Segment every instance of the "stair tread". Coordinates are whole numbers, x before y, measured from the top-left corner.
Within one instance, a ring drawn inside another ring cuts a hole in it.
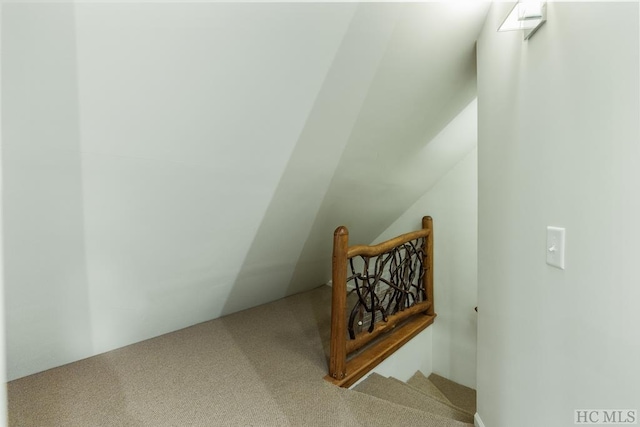
[[[433,414],[465,423],[473,423],[473,418],[470,414],[447,405],[424,394],[401,382],[398,382],[375,373],[373,373],[363,381],[353,388],[353,390],[383,399],[411,408],[420,410],[424,412]]]
[[[453,405],[453,404],[442,392],[442,391],[421,372],[417,371],[406,383],[409,385],[441,402]]]
[[[402,404],[395,403],[383,398],[360,392],[354,392],[354,390],[345,390],[349,392],[345,396],[345,402],[348,406],[350,412],[362,419],[367,419],[371,417],[373,412],[382,410],[392,416],[400,413],[401,418],[399,424],[405,425],[431,427],[474,427],[473,423],[467,423],[444,417],[418,409],[408,407]],[[387,425],[383,419],[379,419],[375,425]],[[366,413],[362,413],[363,408],[369,408]]]
[[[473,389],[454,382],[448,379],[434,373],[432,373],[428,378],[447,398],[452,404],[471,414],[475,414],[476,410],[476,391]]]
[[[467,410],[459,407],[455,405],[444,396],[439,388],[437,392],[435,392],[438,397],[432,396],[417,388],[407,382],[401,381],[398,379],[392,377],[388,378],[403,384],[407,387],[410,387],[417,392],[437,401],[452,408],[456,410],[461,411],[467,414],[471,417],[473,417],[474,413]],[[432,387],[436,387],[432,383]]]

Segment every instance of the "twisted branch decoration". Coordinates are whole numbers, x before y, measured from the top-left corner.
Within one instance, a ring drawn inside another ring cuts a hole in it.
[[[389,316],[411,307],[415,304],[426,300],[425,290],[423,286],[424,270],[423,266],[425,242],[425,238],[421,237],[403,244],[375,257],[359,256],[362,261],[362,269],[358,272],[353,258],[349,258],[350,275],[347,279],[347,284],[352,283],[354,287],[353,291],[357,296],[357,301],[351,310],[348,325],[348,331],[350,339],[355,339],[356,333],[361,331],[368,322],[368,332],[371,333],[374,329],[376,322],[382,321],[386,322]]]

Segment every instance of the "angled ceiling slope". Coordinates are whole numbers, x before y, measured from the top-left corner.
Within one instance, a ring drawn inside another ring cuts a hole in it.
[[[476,91],[475,42],[490,4],[482,2],[455,2],[450,3],[391,4],[361,4],[358,8],[300,139],[283,175],[228,301],[230,311],[241,307],[233,305],[244,295],[266,287],[272,295],[281,296],[305,290],[329,280],[332,232],[339,224],[350,227],[352,243],[369,243],[418,199],[433,184],[419,161],[430,141],[474,99]],[[279,235],[277,252],[269,243]],[[331,115],[338,108],[341,117],[335,122]],[[357,82],[348,74],[358,70]],[[305,191],[311,183],[314,190],[312,194]],[[277,265],[277,274],[268,267]],[[433,149],[430,155],[437,156],[438,152]],[[467,153],[459,152],[460,159]]]

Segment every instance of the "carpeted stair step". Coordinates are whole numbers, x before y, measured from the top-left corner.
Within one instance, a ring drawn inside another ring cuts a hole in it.
[[[411,386],[425,394],[437,400],[450,405],[453,405],[451,401],[441,392],[439,388],[434,384],[420,371],[416,371],[416,372],[406,383]]]
[[[459,384],[433,373],[428,378],[447,398],[452,404],[471,414],[475,414],[476,410],[476,391],[473,389]]]
[[[472,423],[467,423],[444,417],[421,410],[415,409],[367,394],[355,392],[352,390],[343,389],[345,392],[343,404],[336,408],[361,422],[356,425],[379,426],[392,426],[399,425],[421,427],[474,427]],[[328,425],[325,423],[318,423],[318,425]],[[344,422],[345,425],[350,425],[350,422]]]
[[[373,373],[363,381],[353,388],[353,390],[393,402],[407,407],[416,409],[445,418],[449,418],[455,420],[465,423],[473,423],[473,417],[469,414],[442,403],[422,393],[403,383],[387,378],[375,373]]]
[[[442,392],[433,385],[433,387],[437,389],[435,393],[439,398],[434,397],[415,387],[411,385],[407,382],[404,382],[398,379],[389,376],[389,379],[401,384],[406,387],[409,387],[414,390],[422,394],[440,402],[441,403],[452,408],[453,409],[467,413],[472,418],[474,414],[470,413],[467,411],[452,404],[442,393]]]

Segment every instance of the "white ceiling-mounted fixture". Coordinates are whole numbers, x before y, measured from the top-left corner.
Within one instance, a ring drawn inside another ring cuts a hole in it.
[[[533,35],[546,20],[546,1],[519,0],[501,25],[498,31],[505,31],[524,30],[524,40],[530,39]]]

